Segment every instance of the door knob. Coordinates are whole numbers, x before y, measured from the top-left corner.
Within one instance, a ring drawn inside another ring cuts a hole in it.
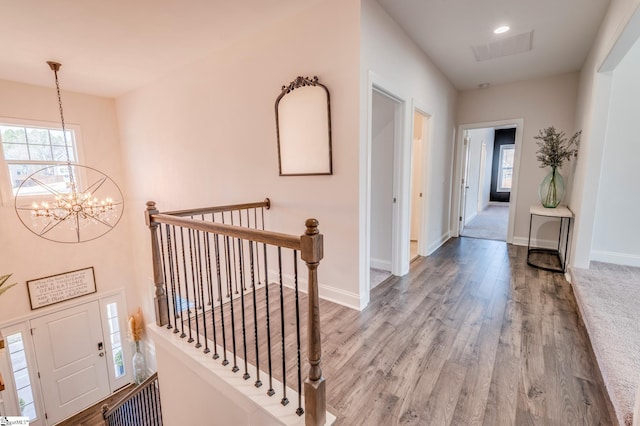
[[[99,355],[100,357],[104,357],[104,352],[100,352]]]

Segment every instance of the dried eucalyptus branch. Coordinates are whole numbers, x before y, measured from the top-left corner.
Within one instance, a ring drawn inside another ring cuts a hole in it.
[[[539,148],[537,151],[537,160],[541,162],[540,168],[548,167],[557,168],[561,167],[565,160],[570,161],[571,157],[577,157],[578,149],[581,133],[581,131],[576,132],[571,138],[567,139],[564,131],[557,132],[554,125],[539,131],[539,135],[534,137]]]

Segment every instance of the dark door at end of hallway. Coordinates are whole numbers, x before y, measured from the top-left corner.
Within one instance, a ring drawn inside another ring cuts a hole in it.
[[[510,200],[511,175],[512,169],[505,169],[503,164],[501,164],[501,160],[505,161],[500,154],[505,152],[505,148],[514,147],[516,128],[509,128],[507,129],[496,129],[494,143],[490,193],[490,201],[499,202],[504,202],[508,203]],[[504,186],[508,186],[509,190],[505,190]],[[501,149],[502,145],[506,147]],[[503,179],[500,180],[501,174]],[[504,184],[500,185],[501,181]]]

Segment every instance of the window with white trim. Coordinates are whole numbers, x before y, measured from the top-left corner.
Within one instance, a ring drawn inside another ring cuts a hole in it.
[[[0,122],[0,143],[3,147],[0,151],[0,157],[7,171],[2,173],[9,179],[7,192],[14,196],[23,181],[35,172],[48,167],[44,184],[50,186],[60,192],[64,192],[67,184],[69,169],[63,166],[69,162],[73,164],[77,163],[77,151],[75,130],[71,129],[66,129],[66,142],[61,128],[36,125],[30,124],[26,125],[18,121],[10,123],[4,120]],[[24,187],[21,192],[27,193],[32,192],[34,196],[46,193],[46,189],[39,185],[34,185],[32,189]]]
[[[37,419],[36,408],[27,359],[27,357],[21,331],[10,335],[6,337],[8,349],[17,396],[18,396],[20,415],[29,418],[30,422]]]
[[[506,144],[500,146],[499,162],[497,192],[510,192],[512,187],[513,165],[514,164],[515,144]]]

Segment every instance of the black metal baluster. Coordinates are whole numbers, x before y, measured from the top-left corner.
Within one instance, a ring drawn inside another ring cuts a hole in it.
[[[230,299],[230,308],[231,324],[232,338],[233,360],[233,365],[232,370],[234,373],[240,370],[237,365],[236,338],[235,337],[235,328],[234,305],[234,299],[232,296]],[[231,278],[230,276],[231,262],[228,249],[231,244],[232,248],[236,247],[231,243],[230,244],[229,236],[225,236],[225,247],[227,251],[226,256],[227,262],[227,276],[228,286],[232,286]]]
[[[297,250],[293,250],[294,272],[295,296],[296,320],[297,353],[297,373],[298,395],[298,407],[296,410],[296,414],[300,416],[305,413],[302,407],[302,389],[301,360],[301,344],[300,321],[299,296],[298,279],[298,267]]]
[[[257,243],[255,247],[256,253],[256,264],[257,278],[257,282],[259,285],[261,281],[260,276],[260,264],[259,247]],[[258,229],[257,214],[257,209],[255,208],[253,209],[254,213],[254,229]]]
[[[167,270],[169,261],[168,259],[167,248],[164,242],[162,228],[162,223],[157,229],[160,238],[161,260],[162,264],[163,280],[168,294],[168,290],[167,288],[169,284],[167,277]],[[166,327],[168,329],[172,329],[171,318],[171,310],[170,305],[168,302],[166,307],[168,323]],[[165,223],[165,227],[167,226]]]
[[[265,268],[265,282],[267,283],[265,286],[266,313],[267,342],[268,346],[268,359],[269,381],[269,387],[267,395],[272,396],[275,394],[272,383],[272,363],[271,346],[270,323],[269,291],[268,286],[268,278],[267,259],[267,255],[266,244],[263,243],[264,266]]]
[[[215,216],[215,212],[213,213],[211,213],[211,219],[212,223],[216,223]],[[222,297],[222,293],[218,292],[217,300],[220,301]],[[219,268],[218,271],[219,273]]]
[[[281,325],[281,329],[282,357],[282,368],[283,376],[282,380],[283,386],[283,397],[281,400],[281,405],[287,405],[289,401],[286,396],[286,379],[287,373],[286,368],[285,345],[285,333],[284,300],[283,280],[282,271],[282,263],[281,248],[282,247],[278,246],[278,262],[279,274],[280,296]]]
[[[179,312],[181,328],[181,332],[180,337],[182,338],[186,337],[184,330],[184,317],[182,307],[183,303],[182,292],[182,287],[180,277],[179,258],[177,242],[176,230],[175,226],[172,226],[174,237],[174,245],[176,260],[176,272],[178,292],[178,301],[174,302],[179,304]],[[184,261],[184,252],[182,249],[183,259]]]
[[[242,227],[243,226],[242,217],[242,209],[238,211],[239,222],[239,226]],[[246,285],[246,281],[243,281],[241,277],[241,283],[240,287],[241,287],[243,292],[247,291]],[[242,266],[241,267],[240,272],[242,276],[245,272]],[[239,250],[244,250],[244,242],[241,249],[239,246]],[[247,223],[247,227],[249,227],[248,221]]]
[[[165,224],[165,229],[167,237],[167,243],[169,262],[170,280],[171,298],[171,302],[170,304],[173,308],[174,322],[174,328],[173,333],[178,333],[179,331],[177,327],[178,323],[177,324],[178,318],[176,307],[176,295],[175,282],[174,263],[174,259],[172,245],[172,240],[171,235],[170,226]]]
[[[255,387],[259,387],[263,385],[260,379],[259,352],[258,326],[257,311],[256,285],[254,271],[254,260],[253,241],[249,241],[250,264],[251,282],[253,298],[254,331],[255,350],[256,356],[256,376]]]
[[[207,333],[206,320],[206,313],[204,299],[204,280],[202,270],[203,255],[202,250],[200,231],[195,230],[195,234],[197,243],[197,250],[199,262],[198,266],[199,274],[199,285],[201,305],[203,332],[203,336],[205,348],[203,351],[205,354],[210,352],[208,345]]]
[[[212,271],[211,264],[211,250],[210,243],[211,233],[204,233],[205,250],[207,271],[207,282],[209,297],[209,301],[208,303],[211,308],[212,330],[213,342],[214,350],[214,354],[217,354],[216,323],[215,325],[215,305],[213,296],[214,292]],[[205,324],[205,330],[206,328],[206,318],[202,318]]]
[[[230,281],[229,270],[226,271],[227,274],[226,277],[228,284],[227,283],[226,293],[226,297],[229,298],[230,296],[230,284],[229,286]],[[228,257],[229,255],[228,246],[228,242],[226,239],[222,241],[226,242],[225,243],[225,256]],[[225,212],[221,212],[222,224],[225,224],[224,213]],[[226,351],[226,346],[225,349]]]
[[[238,280],[236,267],[237,263],[236,260],[236,250],[235,245],[232,244],[232,249],[233,257],[232,261],[233,269],[233,281],[235,285],[235,294],[239,294],[238,287]],[[230,223],[233,227],[234,226],[233,213],[231,210],[230,215]]]
[[[216,262],[216,275],[217,279],[218,291],[219,295],[222,295],[222,288],[221,269],[220,258],[219,235],[215,233],[214,238],[214,247]],[[224,310],[224,304],[221,297],[219,300],[220,304],[221,326],[223,346],[223,360],[222,365],[227,365],[228,363],[226,352],[226,335],[225,331]],[[217,351],[217,345],[214,349],[214,353],[213,358],[215,359],[219,358]],[[215,318],[213,318],[214,324],[215,328]],[[215,304],[212,310],[215,310]]]
[[[243,375],[243,379],[247,380],[251,377],[248,371],[247,348],[246,333],[245,310],[245,294],[243,290],[241,293],[241,307],[242,333],[243,345],[244,367],[245,371]],[[245,288],[244,267],[244,242],[239,237],[238,242],[239,263],[240,277],[240,283],[242,288]]]
[[[206,273],[207,281],[208,303],[207,301],[208,306],[213,306],[213,289],[212,284],[211,261],[210,254],[209,237],[209,233],[205,232],[203,234],[204,249],[206,260]],[[201,215],[201,219],[204,223],[206,221],[205,214]]]
[[[188,230],[189,253],[191,268],[191,279],[193,291],[193,300],[195,319],[196,335],[197,343],[195,347],[197,348],[201,347],[199,339],[199,327],[197,317],[197,313],[198,305],[196,285],[197,277],[195,273],[194,265],[193,244],[193,230],[189,229]],[[194,340],[192,335],[191,322],[191,310],[188,305],[189,331],[189,338],[188,343],[192,343]],[[187,289],[187,296],[188,294],[188,287]]]

